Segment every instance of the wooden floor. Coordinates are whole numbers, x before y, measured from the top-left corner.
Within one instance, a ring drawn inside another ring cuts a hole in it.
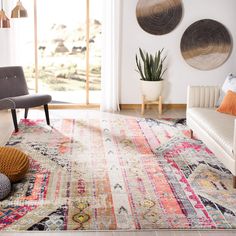
[[[53,235],[70,236],[130,236],[220,236],[236,236],[236,230],[220,231],[179,231],[161,230],[156,231],[122,232],[114,232],[87,232],[89,231],[83,232],[41,232],[26,232],[22,233],[12,232],[0,232],[0,236],[31,236],[29,235],[38,236],[49,236]],[[160,118],[185,118],[185,110],[170,110],[164,111],[161,117],[158,113],[156,109],[150,109],[146,110],[144,116],[140,115],[140,110],[125,110],[118,113],[120,115],[124,116],[145,117],[157,119]],[[11,117],[11,113],[7,111],[0,111],[0,145],[5,145],[11,134],[13,130],[13,126]],[[82,117],[89,113],[90,114],[95,116],[100,115],[100,111],[96,110],[51,110],[50,113],[51,118],[73,118]],[[29,110],[29,118],[44,118],[44,112],[41,110]],[[18,119],[23,118],[23,113],[18,111]]]

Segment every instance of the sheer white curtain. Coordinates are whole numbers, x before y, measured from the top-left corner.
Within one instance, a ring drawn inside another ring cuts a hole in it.
[[[120,18],[121,0],[104,0],[104,9],[103,32],[103,42],[102,65],[101,94],[101,111],[119,111],[119,77],[120,43]]]
[[[30,61],[30,62],[34,61],[33,28],[33,15],[32,17],[33,11],[33,1],[26,1],[23,3],[28,12],[28,17],[24,18],[11,18],[11,12],[16,5],[17,1],[3,0],[4,6],[4,10],[6,14],[10,20],[10,28],[0,29],[0,66],[24,66],[26,61]]]

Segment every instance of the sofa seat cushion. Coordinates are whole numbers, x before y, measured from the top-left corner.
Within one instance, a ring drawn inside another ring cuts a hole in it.
[[[231,157],[233,153],[234,126],[234,124],[236,117],[236,116],[234,116],[217,112],[215,109],[209,108],[190,108],[187,112],[187,116],[193,120],[204,130],[208,133],[208,135],[214,139]]]

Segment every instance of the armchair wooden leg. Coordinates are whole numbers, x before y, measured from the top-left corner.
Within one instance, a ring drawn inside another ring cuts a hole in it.
[[[15,109],[11,109],[12,116],[15,129],[15,132],[18,132],[18,128],[17,119],[16,110]]]
[[[26,120],[28,116],[28,112],[29,108],[25,108],[25,112],[24,117]]]
[[[236,188],[236,176],[233,176],[233,188]]]
[[[190,130],[190,137],[192,140],[193,136],[193,130]]]
[[[47,124],[50,125],[50,121],[48,108],[48,104],[45,104],[44,107],[45,114],[46,118]]]

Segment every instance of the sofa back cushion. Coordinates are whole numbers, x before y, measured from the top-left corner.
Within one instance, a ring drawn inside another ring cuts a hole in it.
[[[230,90],[234,92],[236,92],[236,76],[232,74],[229,74],[226,78],[226,79],[221,89],[220,94],[219,100],[217,102],[217,106],[221,106],[220,105],[222,102],[227,92]]]

